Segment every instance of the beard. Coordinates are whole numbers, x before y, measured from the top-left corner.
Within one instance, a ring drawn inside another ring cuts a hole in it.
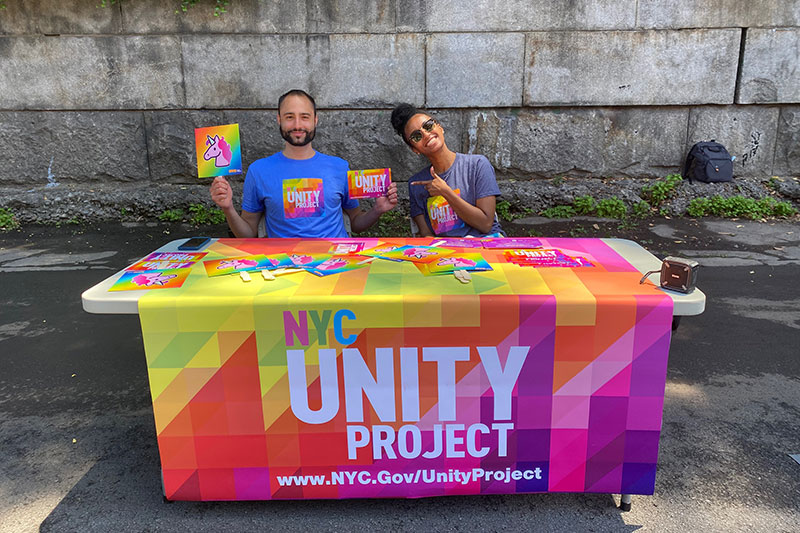
[[[310,143],[314,139],[315,135],[316,129],[307,130],[299,128],[296,128],[292,130],[284,130],[279,127],[282,138],[288,143],[294,146],[304,146]],[[299,139],[294,138],[292,135],[293,132],[298,132],[301,131],[305,133],[305,136]]]

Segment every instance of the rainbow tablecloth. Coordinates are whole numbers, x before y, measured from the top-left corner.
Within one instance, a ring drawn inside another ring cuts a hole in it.
[[[223,500],[424,496],[540,492],[593,492],[653,494],[672,316],[672,299],[650,284],[639,285],[640,273],[598,239],[542,239],[543,244],[589,260],[596,266],[576,268],[528,268],[505,262],[502,250],[482,250],[493,271],[472,273],[472,283],[460,284],[453,276],[423,276],[412,263],[377,260],[362,269],[324,277],[301,273],[245,283],[236,276],[209,277],[198,263],[181,288],[148,292],[139,303],[166,497],[178,500]],[[332,241],[263,240],[221,240],[213,244],[206,259],[293,251],[326,252]],[[429,241],[393,239],[397,243]]]

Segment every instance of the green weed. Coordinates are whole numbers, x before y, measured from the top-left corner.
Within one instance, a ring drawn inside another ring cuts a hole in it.
[[[514,206],[509,202],[505,200],[501,200],[496,203],[495,209],[499,218],[506,221],[512,221],[521,218],[530,214],[532,210],[530,208],[523,206]]]
[[[634,218],[645,218],[651,214],[652,208],[650,204],[646,201],[642,200],[632,206],[630,216]]]
[[[190,215],[189,222],[194,225],[198,226],[203,225],[215,225],[224,223],[226,220],[225,216],[219,208],[209,208],[203,204],[190,204],[189,209]]]
[[[734,218],[738,217],[756,220],[769,217],[789,217],[797,214],[797,210],[788,202],[779,202],[771,197],[765,197],[757,200],[736,195],[728,198],[716,196],[710,198],[702,197],[693,199],[687,208],[687,214],[694,217],[711,216]]]
[[[569,205],[561,205],[552,207],[546,209],[541,212],[541,215],[548,218],[571,218],[576,216],[576,212],[573,206]]]
[[[10,230],[18,228],[19,224],[11,210],[6,208],[0,208],[0,230]]]
[[[364,237],[394,237],[411,236],[410,223],[408,214],[396,209],[382,214],[378,220],[369,229],[357,235]]]
[[[158,219],[164,222],[179,222],[183,220],[185,213],[182,209],[167,209],[158,215]]]
[[[570,229],[569,232],[570,237],[575,238],[581,237],[583,235],[587,233],[587,229],[584,226],[580,225],[576,225],[576,226]]]
[[[648,203],[654,207],[658,207],[673,194],[677,186],[682,180],[681,174],[669,174],[663,181],[659,181],[651,185],[643,187],[641,192],[642,196]]]
[[[596,214],[601,217],[608,218],[623,219],[627,213],[627,207],[623,201],[615,196],[611,198],[605,199],[599,201],[596,208]]]
[[[577,214],[582,215],[590,215],[594,213],[597,207],[597,203],[595,199],[591,196],[581,196],[574,199],[573,205]]]

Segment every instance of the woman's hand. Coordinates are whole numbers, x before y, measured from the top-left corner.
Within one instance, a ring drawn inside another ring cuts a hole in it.
[[[445,196],[453,191],[448,184],[437,174],[431,165],[430,172],[433,180],[419,181],[412,182],[412,185],[422,185],[431,196]]]

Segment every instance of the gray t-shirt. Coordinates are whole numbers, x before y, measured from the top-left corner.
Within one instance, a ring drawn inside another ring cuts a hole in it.
[[[414,175],[409,181],[410,214],[412,218],[421,214],[425,215],[425,220],[436,236],[462,237],[467,235],[481,237],[487,235],[461,221],[441,196],[431,198],[423,185],[410,185],[415,181],[426,181],[432,179],[429,166]],[[440,174],[441,178],[468,203],[475,206],[478,199],[489,196],[499,196],[500,192],[493,167],[485,156],[481,155],[456,153],[455,161],[448,170]],[[489,234],[503,233],[496,216]]]

